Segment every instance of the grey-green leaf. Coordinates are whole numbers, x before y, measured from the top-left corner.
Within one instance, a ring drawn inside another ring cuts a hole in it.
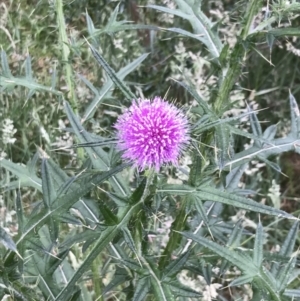
[[[258,271],[255,265],[250,261],[242,254],[231,250],[203,237],[186,232],[181,232],[181,234],[187,238],[191,239],[197,243],[198,243],[203,246],[208,248],[217,254],[229,261],[240,269],[249,275],[253,275],[257,274]]]
[[[142,301],[146,300],[146,295],[148,294],[150,287],[150,283],[149,276],[144,276],[146,277],[139,278],[135,286],[135,290],[134,295],[132,301]]]
[[[10,236],[6,231],[5,229],[0,226],[0,241],[6,248],[15,252],[17,252],[16,245]]]
[[[264,241],[263,232],[263,228],[260,222],[259,222],[257,226],[255,240],[253,252],[253,261],[255,265],[259,268],[261,266],[263,259],[263,245]]]
[[[99,52],[91,45],[89,45],[92,53],[95,58],[100,65],[101,66],[102,66],[107,73],[111,79],[115,84],[121,91],[127,99],[131,101],[136,98],[135,97],[135,96],[129,89],[125,84],[118,76],[116,73],[109,65]]]

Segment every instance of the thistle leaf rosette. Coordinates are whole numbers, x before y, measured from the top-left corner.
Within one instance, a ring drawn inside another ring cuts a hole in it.
[[[189,127],[187,118],[182,111],[172,104],[159,97],[155,97],[153,100],[147,99],[139,99],[134,101],[130,108],[125,111],[118,119],[115,125],[118,140],[117,147],[123,151],[122,159],[132,162],[141,170],[154,167],[158,171],[163,164],[169,163],[174,165],[178,165],[178,159],[187,146],[190,139],[189,134]]]

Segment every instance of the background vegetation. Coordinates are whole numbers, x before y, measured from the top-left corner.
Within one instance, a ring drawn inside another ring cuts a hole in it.
[[[0,239],[0,296],[2,300],[223,300],[300,300],[300,274],[298,218],[300,210],[300,116],[298,104],[300,97],[300,32],[300,1],[277,1],[142,0],[138,1],[78,0],[29,1],[5,0],[0,3],[0,41],[2,49],[0,79]],[[151,98],[158,95],[164,96],[186,112],[190,121],[192,141],[188,151],[181,157],[179,167],[165,166],[157,175],[149,171],[139,172],[121,160],[113,142],[115,134],[113,126],[119,114],[131,104],[133,98]]]

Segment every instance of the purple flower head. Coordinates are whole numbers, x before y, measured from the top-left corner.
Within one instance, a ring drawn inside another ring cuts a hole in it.
[[[118,148],[123,151],[123,159],[131,161],[141,170],[147,167],[154,167],[158,171],[162,164],[166,163],[177,164],[179,156],[186,147],[189,140],[189,131],[188,120],[178,108],[159,97],[155,97],[151,102],[149,99],[137,99],[126,112],[119,117],[115,125],[117,130]]]

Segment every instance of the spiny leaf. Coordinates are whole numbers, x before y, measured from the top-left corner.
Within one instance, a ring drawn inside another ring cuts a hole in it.
[[[25,74],[27,79],[29,80],[33,80],[31,65],[31,56],[28,54],[25,60]]]
[[[82,124],[79,119],[78,116],[75,115],[68,102],[65,102],[64,105],[66,113],[74,131],[76,135],[81,143],[87,143],[96,142],[91,139],[91,138],[89,133],[83,128]],[[94,168],[96,168],[102,170],[107,170],[109,163],[106,152],[103,151],[102,148],[98,147],[90,147],[92,148],[87,148],[86,151],[90,158],[93,164]]]
[[[259,213],[267,214],[272,215],[279,217],[283,217],[291,219],[297,219],[284,211],[276,209],[254,201],[250,199],[227,192],[211,187],[203,187],[199,189],[198,195],[203,199],[224,203],[230,205]]]
[[[295,27],[297,28],[291,27],[287,27],[283,28],[283,27],[281,28],[275,28],[268,31],[268,33],[276,37],[287,36],[300,36],[300,27]]]
[[[56,197],[56,192],[53,186],[52,180],[52,176],[49,171],[48,164],[46,159],[43,159],[42,162],[42,180],[43,198],[44,204],[46,208],[50,208],[52,204]]]
[[[188,251],[186,252],[178,257],[178,258],[172,261],[171,262],[163,271],[163,276],[162,280],[163,280],[168,277],[172,277],[176,275],[182,268],[188,259],[190,255],[190,251]]]
[[[149,276],[144,276],[146,277],[139,278],[135,286],[135,290],[134,295],[132,301],[142,301],[146,300],[146,296],[148,293],[150,289],[150,281]]]
[[[136,213],[139,208],[140,202],[136,202],[138,203],[131,204],[120,210],[120,214],[118,214],[119,218],[119,223],[114,226],[109,226],[102,232],[100,236],[95,243],[93,247],[83,262],[73,275],[65,287],[61,291],[56,298],[55,301],[63,301],[67,299],[70,295],[75,286],[77,281],[78,281],[85,271],[89,269],[91,264],[98,255],[104,248],[108,246],[108,245],[124,226],[126,226],[132,216]],[[144,191],[144,187],[143,182],[136,190],[140,191],[136,195],[143,195]]]
[[[300,289],[287,289],[284,291],[284,295],[293,298],[293,299],[291,300],[295,300],[294,298],[300,298]]]
[[[230,140],[230,132],[229,128],[225,125],[223,126],[219,125],[215,127],[215,132],[216,150],[217,164],[220,170],[222,170],[225,163],[228,159],[229,158]]]
[[[253,261],[255,265],[259,268],[261,266],[263,259],[263,244],[264,240],[263,235],[263,228],[260,222],[259,222],[257,227],[256,232],[255,240],[253,252]]]
[[[230,286],[239,286],[249,283],[251,283],[253,279],[253,276],[249,275],[244,275],[242,276],[241,276],[233,280],[229,285]]]
[[[79,188],[72,190],[66,194],[59,197],[54,201],[53,205],[53,209],[49,210],[42,209],[39,213],[32,216],[24,226],[24,231],[18,240],[17,239],[16,245],[24,241],[24,239],[34,231],[38,229],[48,222],[49,218],[53,215],[63,214],[78,201],[80,197],[82,197],[88,193],[92,189],[97,185],[108,179],[129,165],[127,164],[123,164],[103,173],[90,176],[89,174],[88,179],[84,178],[80,183],[75,183],[78,184]],[[10,254],[6,255],[6,259],[8,258]]]
[[[0,241],[6,248],[11,250],[17,253],[17,249],[15,244],[11,237],[10,236],[6,231],[5,229],[0,226]]]
[[[277,125],[272,125],[268,127],[267,127],[263,134],[263,138],[267,139],[265,140],[270,140],[270,141],[274,139],[277,132]]]
[[[60,265],[61,265],[63,261],[69,253],[69,250],[67,249],[59,253],[54,256],[51,256],[49,253],[46,259],[46,266],[45,268],[47,276],[52,276],[52,275],[59,266]]]
[[[91,45],[89,45],[93,55],[97,61],[104,69],[107,73],[111,79],[121,91],[127,99],[131,101],[134,99],[135,99],[135,95],[127,88],[125,84],[118,76],[115,72],[109,65],[97,50]]]
[[[294,269],[296,262],[296,257],[292,257],[288,263],[288,264],[285,265],[278,274],[277,276],[278,288],[279,291],[283,291],[286,287],[290,279],[291,274]]]
[[[1,52],[1,64],[3,76],[7,78],[11,78],[12,76],[9,66],[7,56],[5,51],[3,49]],[[0,81],[1,84],[3,82],[1,81]]]
[[[247,162],[246,164],[243,164],[231,170],[226,177],[226,190],[230,191],[235,189],[238,188],[238,185],[243,174],[247,168],[248,166]]]
[[[281,247],[278,255],[289,257],[291,254],[294,248],[297,237],[298,232],[299,222],[295,222],[289,231],[283,244]],[[278,274],[280,271],[281,270],[280,265],[278,262],[273,262],[271,270],[272,275],[276,278],[278,277]]]
[[[135,243],[132,237],[131,232],[127,229],[129,228],[125,227],[122,230],[124,239],[126,243],[131,250],[134,254],[137,254],[137,249],[135,245]]]
[[[186,91],[190,93],[191,97],[192,95],[198,103],[202,108],[205,113],[211,113],[212,115],[212,112],[207,103],[197,92],[191,85],[192,84],[188,85],[184,82],[179,82],[175,81],[179,84],[183,87],[184,87]]]
[[[114,82],[113,81],[109,79],[104,85],[99,92],[95,93],[96,88],[93,85],[91,88],[86,79],[84,81],[92,90],[95,94],[95,97],[93,101],[89,104],[84,113],[82,122],[86,121],[94,112],[96,109],[98,105],[100,105],[104,98],[106,94],[106,93],[110,91],[114,84]],[[147,53],[143,54],[139,57],[130,63],[126,66],[122,68],[117,72],[116,76],[121,80],[122,80],[130,73],[134,70],[147,58],[149,54]],[[80,78],[83,80],[83,77]]]
[[[266,158],[273,155],[277,155],[283,153],[283,152],[299,150],[300,140],[289,136],[288,137],[275,139],[271,142],[267,142],[263,147],[264,148],[253,146],[245,150],[235,154],[232,159],[225,164],[224,170],[227,170],[248,162],[254,158],[258,156]]]
[[[208,248],[217,254],[229,261],[247,274],[250,275],[255,275],[258,271],[254,264],[246,258],[244,254],[238,253],[222,246],[201,236],[186,232],[181,232],[182,235],[187,238],[191,239],[196,242],[203,246]]]
[[[16,205],[16,211],[18,222],[18,232],[21,233],[23,232],[24,219],[24,215],[22,203],[21,194],[20,190],[17,190]]]
[[[112,226],[117,224],[118,223],[118,219],[116,215],[111,211],[105,203],[101,202],[99,202],[98,205],[101,213],[104,219],[104,221],[105,225]]]
[[[189,298],[196,298],[199,300],[200,297],[202,297],[202,294],[198,292],[191,288],[181,284],[179,281],[170,281],[169,283],[168,281],[168,286],[169,286],[172,292],[176,297],[179,296],[185,298],[185,300],[189,300]]]
[[[248,105],[247,109],[249,113],[252,113],[248,116],[250,116],[250,123],[252,130],[253,134],[256,136],[262,136],[262,129],[259,121],[255,112],[254,113]],[[256,144],[256,141],[255,142]]]
[[[0,160],[0,167],[2,167],[8,170],[12,173],[19,178],[19,180],[16,184],[19,182],[19,185],[17,185],[17,187],[13,187],[9,186],[8,189],[13,188],[17,188],[20,185],[21,187],[25,186],[29,186],[35,188],[40,191],[42,191],[42,188],[41,179],[39,178],[34,174],[29,171],[28,168],[18,164],[14,163],[3,158],[3,159]]]
[[[226,245],[229,249],[234,249],[240,245],[240,241],[242,234],[243,230],[242,225],[243,220],[239,220],[236,224],[231,233],[228,239],[228,241]],[[228,260],[223,260],[221,266],[220,270],[222,274],[226,272],[226,271],[230,266],[230,262],[226,261]]]
[[[289,93],[289,97],[291,114],[291,133],[294,138],[299,138],[300,136],[300,113],[298,105],[295,98],[294,97],[291,93]]]

